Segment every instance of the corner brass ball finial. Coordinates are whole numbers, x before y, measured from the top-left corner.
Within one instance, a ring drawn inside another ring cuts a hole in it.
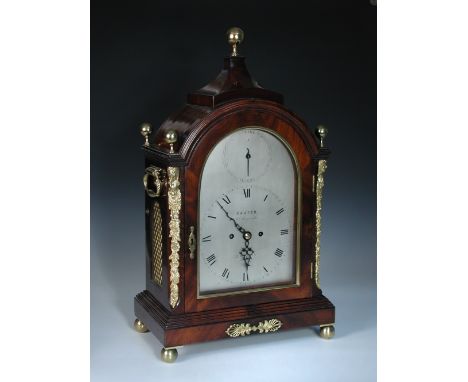
[[[168,130],[165,135],[165,139],[166,143],[170,144],[170,152],[174,154],[174,150],[173,146],[177,141],[177,135],[176,131],[172,130]]]
[[[151,134],[152,130],[151,124],[150,124],[146,122],[140,125],[140,132],[143,137],[145,138],[145,142],[144,144],[145,146],[149,146],[149,135]]]
[[[320,138],[320,147],[324,147],[324,140],[328,132],[328,130],[325,126],[321,125],[320,124],[317,128],[317,132]]]
[[[148,332],[149,331],[142,321],[138,320],[140,319],[135,319],[134,324],[134,328],[137,332],[142,333]]]
[[[177,349],[173,348],[162,348],[161,353],[161,358],[164,362],[169,363],[173,363],[176,361],[178,354],[178,353]]]
[[[335,330],[333,325],[321,325],[320,328],[320,336],[325,339],[329,339],[333,338],[335,334]]]
[[[238,56],[237,46],[244,40],[244,34],[243,30],[237,27],[233,27],[229,29],[228,29],[227,33],[228,39],[229,44],[232,46],[232,50],[231,55],[232,57]]]

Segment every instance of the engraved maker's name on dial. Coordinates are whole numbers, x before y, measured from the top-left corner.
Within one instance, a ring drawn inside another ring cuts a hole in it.
[[[237,211],[236,210],[235,215],[254,215],[258,212],[255,210],[245,210],[243,211]]]

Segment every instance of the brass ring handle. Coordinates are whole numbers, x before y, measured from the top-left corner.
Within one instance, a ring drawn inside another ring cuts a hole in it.
[[[160,196],[162,187],[164,183],[161,177],[165,171],[159,167],[151,166],[145,169],[145,173],[143,177],[143,183],[145,190],[150,197],[154,198]],[[156,189],[154,190],[148,187],[149,181],[149,177],[152,177],[153,180],[152,183]]]

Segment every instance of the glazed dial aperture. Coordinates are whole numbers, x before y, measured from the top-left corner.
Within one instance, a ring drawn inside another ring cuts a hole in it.
[[[268,131],[258,128],[246,128],[232,133],[218,143],[209,156],[205,165],[201,181],[198,242],[199,291],[201,295],[245,290],[270,286],[289,285],[296,283],[296,241],[297,237],[295,216],[296,204],[296,180],[295,165],[289,150],[280,139]]]

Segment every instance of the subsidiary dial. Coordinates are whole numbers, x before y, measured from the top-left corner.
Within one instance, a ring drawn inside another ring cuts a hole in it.
[[[223,154],[223,164],[229,173],[239,181],[247,183],[260,179],[268,170],[271,163],[271,147],[265,139],[263,133],[255,129],[248,129],[229,136],[225,139]]]

